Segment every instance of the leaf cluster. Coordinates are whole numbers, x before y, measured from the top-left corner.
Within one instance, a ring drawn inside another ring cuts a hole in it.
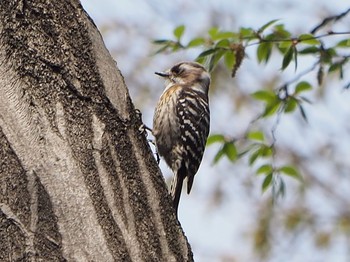
[[[326,19],[311,31],[296,35],[286,29],[285,25],[276,20],[272,20],[256,29],[244,27],[240,28],[236,31],[225,31],[215,27],[210,28],[205,36],[196,37],[185,43],[182,39],[186,29],[183,24],[173,30],[174,39],[168,40],[155,40],[154,42],[159,48],[157,53],[179,51],[177,50],[195,48],[200,50],[196,61],[206,66],[211,73],[219,63],[223,63],[230,72],[233,78],[236,74],[246,56],[246,48],[255,48],[256,58],[257,63],[268,64],[273,53],[281,57],[280,70],[284,71],[293,65],[294,72],[298,70],[298,64],[301,56],[308,57],[314,61],[310,69],[297,75],[294,79],[285,83],[281,83],[279,87],[274,90],[267,88],[261,88],[250,95],[257,102],[263,103],[263,110],[256,120],[271,117],[276,117],[278,122],[279,117],[284,114],[288,114],[298,111],[303,119],[307,122],[307,115],[303,105],[311,101],[304,95],[309,91],[315,90],[317,85],[303,79],[310,72],[317,71],[317,82],[319,86],[323,83],[324,77],[328,74],[334,74],[340,79],[344,79],[344,68],[349,65],[350,53],[350,32],[340,32],[328,31],[322,34],[317,33],[330,21],[338,21],[337,15],[331,19]],[[252,130],[248,129],[242,139],[236,139],[219,134],[212,135],[208,138],[207,145],[220,144],[220,148],[213,159],[214,164],[218,163],[224,157],[233,162],[244,156],[248,156],[248,162],[250,166],[257,165],[256,174],[264,176],[262,187],[263,193],[272,186],[273,190],[279,194],[284,192],[284,185],[282,177],[289,176],[302,182],[302,176],[297,167],[290,164],[276,166],[274,162],[275,150],[275,138],[268,142],[266,130]],[[323,39],[334,36],[343,37],[335,43],[326,45]],[[344,86],[350,88],[350,82]],[[342,13],[342,17],[348,13]]]

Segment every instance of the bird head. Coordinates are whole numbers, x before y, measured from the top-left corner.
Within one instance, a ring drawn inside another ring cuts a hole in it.
[[[170,84],[191,85],[199,84],[203,87],[208,88],[210,83],[210,75],[203,66],[198,63],[192,62],[180,62],[164,72],[156,72],[154,73],[160,76],[166,78],[166,85]]]

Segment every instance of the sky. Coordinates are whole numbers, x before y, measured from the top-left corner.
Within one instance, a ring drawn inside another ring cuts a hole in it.
[[[308,31],[325,17],[334,14],[338,14],[350,8],[348,1],[338,0],[333,1],[299,0],[290,1],[272,0],[261,1],[257,0],[234,1],[224,0],[174,1],[146,0],[82,0],[83,6],[101,31],[107,47],[113,55],[125,77],[132,98],[137,107],[142,109],[145,123],[150,126],[152,121],[153,109],[163,89],[163,83],[153,75],[153,72],[165,69],[182,59],[194,60],[198,53],[194,52],[181,52],[174,55],[167,55],[152,56],[153,47],[149,43],[154,39],[171,38],[173,29],[180,24],[186,25],[185,41],[194,36],[204,34],[213,24],[225,30],[236,30],[240,27],[252,27],[256,28],[273,19],[279,19],[292,31],[296,33]],[[179,218],[193,249],[195,260],[200,262],[219,261],[255,261],[249,243],[249,238],[261,201],[268,196],[261,194],[259,179],[248,179],[246,169],[240,165],[234,165],[225,159],[214,167],[211,162],[215,152],[215,147],[206,151],[203,162],[195,180],[193,190],[189,196],[183,193],[180,203]],[[306,157],[312,155],[313,145],[324,143],[330,138],[334,139],[339,148],[332,157],[350,156],[347,144],[343,143],[350,129],[350,124],[346,124],[344,129],[337,128],[348,122],[350,111],[349,102],[350,94],[340,89],[325,90],[327,94],[321,103],[306,107],[310,121],[308,128],[303,129],[304,134],[300,134],[300,129],[306,125],[301,121],[295,120],[295,116],[287,116],[281,120],[277,138],[292,149],[301,150]],[[290,252],[290,242],[275,243],[278,251],[268,262],[287,261],[308,261],[312,262],[323,261],[345,262],[346,247],[341,243],[330,248],[330,252],[317,252],[310,243],[310,236],[306,234],[302,238],[306,243],[293,243],[293,248],[299,252]],[[238,133],[246,128],[252,116],[251,111],[243,108],[233,121],[226,121],[232,118],[234,107],[231,100],[235,93],[231,90],[229,94],[217,94],[211,101],[212,133],[233,130]],[[251,64],[256,62],[252,59],[243,64],[240,70],[237,82],[249,92],[254,91],[258,82],[267,80],[268,76],[279,69],[279,65],[272,64],[262,68]],[[318,173],[321,179],[327,178],[329,169],[325,162],[321,160],[311,162],[311,169]],[[224,192],[222,204],[218,205],[207,199],[215,193],[217,188]],[[321,205],[328,201],[326,196],[308,198],[315,205]],[[350,183],[338,184],[340,192],[350,192]],[[162,162],[161,167],[166,178],[171,178],[171,171]],[[147,93],[132,85],[136,82],[151,91]],[[287,79],[295,73],[287,70],[282,77]],[[241,183],[253,183],[249,191]],[[296,200],[290,194],[285,202]],[[296,181],[290,181],[291,187],[296,187]]]

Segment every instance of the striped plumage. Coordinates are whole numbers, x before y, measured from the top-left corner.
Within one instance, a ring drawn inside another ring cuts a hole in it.
[[[200,64],[191,62],[182,62],[175,65],[170,69],[163,73],[155,73],[166,78],[166,87],[160,98],[154,114],[153,125],[153,132],[158,152],[165,160],[174,173],[174,178],[171,185],[171,194],[175,210],[177,211],[182,188],[183,181],[187,176],[187,193],[190,193],[195,175],[200,165],[202,159],[209,130],[210,117],[209,110],[208,92],[210,83],[210,77],[207,71]]]

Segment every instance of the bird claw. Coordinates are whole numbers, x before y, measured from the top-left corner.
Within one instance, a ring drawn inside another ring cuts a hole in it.
[[[146,126],[142,121],[142,114],[140,110],[139,109],[135,109],[135,113],[138,119],[139,119],[142,124],[138,127],[138,130],[140,135],[143,134],[147,137],[148,133],[147,131],[150,131],[152,134],[152,129]],[[157,164],[159,165],[160,161],[160,157],[157,151],[155,152]],[[148,139],[148,142],[154,145],[156,149],[156,145],[154,141],[155,140],[150,139]]]
[[[143,134],[147,137],[148,134],[146,130],[147,130],[145,125],[143,123],[139,126],[138,130],[140,135]]]
[[[159,166],[160,161],[160,157],[158,151],[157,153],[157,148],[155,143],[154,140],[150,139],[148,139],[148,142],[152,144],[156,149],[156,150],[155,154],[157,163]]]
[[[147,130],[151,132],[152,134],[152,129],[151,129],[144,124],[142,120],[142,114],[140,110],[139,109],[135,109],[135,113],[137,118],[139,119],[142,124],[139,126],[138,130],[141,136],[141,134],[144,134],[147,138],[148,132],[147,134]]]

